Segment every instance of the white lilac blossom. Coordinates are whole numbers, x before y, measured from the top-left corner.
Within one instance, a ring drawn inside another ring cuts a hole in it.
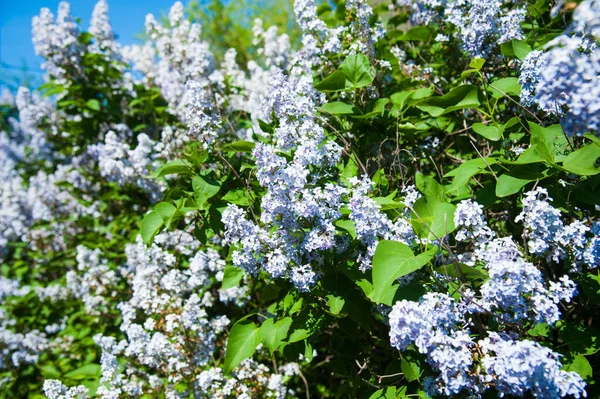
[[[377,23],[371,28],[370,20],[373,16],[373,10],[368,4],[366,0],[348,0],[346,3],[346,13],[351,19],[349,32],[350,37],[355,38],[355,42],[351,44],[350,51],[353,51],[365,54],[375,55],[375,51],[374,47],[377,42],[385,36],[386,31],[381,23]]]
[[[17,280],[10,279],[0,276],[0,300],[5,300],[5,298],[13,296],[17,296],[17,297],[26,295],[30,292],[31,288],[28,286],[21,286],[20,282]]]
[[[600,5],[598,0],[584,0],[578,5],[573,14],[573,30],[592,37],[598,38],[600,35]]]
[[[420,302],[404,301],[397,301],[389,315],[390,329],[390,344],[399,350],[405,350],[413,342],[421,352],[428,353],[434,345],[430,340],[439,332],[448,333],[464,322],[464,316],[454,299],[444,294],[438,293],[424,294]]]
[[[8,88],[4,87],[0,92],[0,105],[11,108],[15,106],[15,98],[13,94]]]
[[[524,320],[531,320],[552,325],[560,319],[560,312],[557,304],[562,300],[569,302],[575,293],[575,285],[566,275],[557,283],[552,282],[549,291],[544,285],[544,280],[541,273],[534,265],[523,260],[515,245],[510,243],[507,247],[505,241],[493,243],[482,256],[485,260],[485,267],[489,274],[489,278],[481,288],[481,300],[477,302],[481,308],[491,313],[501,322],[515,323]],[[500,252],[493,253],[499,248]],[[511,254],[506,257],[507,251]]]
[[[78,218],[97,215],[97,204],[84,205],[67,189],[59,185],[64,182],[84,184],[81,175],[77,172],[73,172],[69,166],[58,166],[54,173],[50,174],[41,171],[29,178],[28,187],[20,176],[12,171],[4,177],[0,190],[0,197],[3,201],[3,205],[0,209],[0,255],[9,241],[16,241],[21,240],[28,243],[29,247],[44,250],[65,248],[66,239],[80,231],[75,222]],[[45,224],[45,222],[54,222],[50,225],[35,228],[37,224]]]
[[[526,193],[523,199],[523,211],[515,218],[515,222],[523,222],[524,228],[524,235],[528,240],[528,251],[533,254],[542,255],[546,254],[556,260],[560,257],[560,250],[553,245],[563,228],[560,211],[550,205],[549,202],[553,199],[548,196],[547,190],[538,186],[535,190]]]
[[[588,0],[581,3],[575,11],[572,25],[566,32],[550,42],[543,49],[530,52],[523,62],[519,82],[522,86],[521,103],[526,106],[534,105],[546,113],[556,115],[560,120],[565,134],[569,136],[581,135],[587,132],[599,133],[600,129],[600,51],[595,41],[600,35],[597,21],[600,13],[597,1]]]
[[[560,211],[549,204],[552,199],[545,188],[537,187],[536,189],[525,194],[523,201],[523,211],[515,218],[515,222],[523,222],[524,228],[524,237],[528,239],[527,244],[530,253],[545,257],[549,260],[557,261],[570,257],[576,265],[586,262],[590,266],[597,266],[589,260],[593,258],[585,259],[585,253],[590,253],[593,239],[587,239],[590,228],[581,222],[576,220],[565,226],[562,220]]]
[[[521,251],[510,237],[492,239],[488,235],[487,240],[478,244],[472,256],[474,260],[481,263],[489,277],[478,289],[479,293],[466,286],[459,289],[454,298],[444,293],[432,292],[426,294],[417,302],[404,300],[396,302],[389,313],[390,339],[391,346],[401,351],[416,348],[438,375],[424,378],[423,385],[429,396],[452,396],[460,393],[479,397],[485,390],[496,388],[501,395],[508,394],[521,396],[528,390],[536,397],[544,398],[585,395],[585,383],[577,374],[562,372],[557,353],[528,341],[519,341],[516,335],[508,342],[506,334],[501,342],[531,351],[534,362],[525,362],[527,355],[515,354],[514,360],[498,347],[491,345],[501,341],[498,334],[490,331],[489,336],[478,341],[474,338],[474,320],[483,316],[485,321],[492,318],[508,332],[538,323],[555,324],[560,318],[559,302],[570,302],[576,293],[575,283],[566,275],[546,284],[541,272],[532,264],[524,260]],[[471,205],[472,212],[460,216],[459,220],[470,221],[469,226],[485,226],[480,207]],[[513,377],[518,379],[518,385],[511,391],[509,386]],[[462,202],[461,207],[469,207],[469,202]]]
[[[84,399],[88,398],[88,390],[85,386],[81,385],[76,387],[68,388],[61,383],[60,381],[56,380],[46,380],[44,382],[43,389],[44,393],[48,399]]]
[[[162,194],[160,186],[147,178],[152,166],[154,165],[154,148],[155,144],[146,134],[142,133],[137,136],[137,146],[133,149],[111,129],[106,135],[103,143],[92,145],[88,147],[88,152],[92,157],[98,161],[101,176],[105,177],[109,181],[115,182],[121,186],[129,185],[133,185],[138,187],[149,194],[153,202],[156,202]]]
[[[349,217],[354,223],[358,240],[366,247],[366,252],[358,256],[359,269],[364,272],[371,268],[371,262],[377,245],[380,240],[395,240],[411,246],[414,245],[417,238],[406,215],[402,215],[393,223],[386,214],[380,211],[380,206],[371,198],[366,195],[371,191],[372,182],[368,179],[359,180],[355,177],[348,180],[352,187],[348,202],[348,207],[351,213]],[[409,203],[414,201],[414,193],[408,192],[407,198]]]
[[[401,8],[407,8],[411,11],[410,18],[411,23],[415,25],[428,25],[440,21],[443,17],[444,10],[447,4],[447,0],[392,0],[389,5],[389,10],[395,10]]]
[[[180,128],[169,126],[165,126],[161,133],[161,140],[153,147],[157,157],[168,161],[176,158],[180,152],[191,140],[186,128],[185,130]]]
[[[488,58],[496,47],[502,43],[515,39],[519,39],[523,37],[521,25],[525,17],[525,8],[517,8],[507,11],[503,11],[503,2],[499,0],[488,1],[480,0],[458,0],[448,3],[445,12],[445,22],[452,24],[457,31],[457,35],[464,49],[473,57]]]
[[[164,26],[157,22],[153,15],[149,14],[146,18],[146,32],[150,39],[141,46],[134,45],[123,49],[124,57],[133,61],[133,67],[144,75],[144,82],[159,88],[163,97],[168,101],[171,113],[183,118],[186,112],[185,102],[183,101],[186,83],[191,80],[199,82],[203,85],[207,84],[210,76],[214,71],[214,58],[208,47],[208,43],[201,40],[201,26],[196,22],[191,22],[184,16],[184,8],[182,2],[176,2],[170,9],[168,26]]]
[[[288,68],[290,54],[291,52],[289,38],[287,34],[277,35],[277,26],[272,26],[265,30],[261,19],[255,19],[252,31],[254,36],[253,43],[256,46],[261,45],[258,49],[258,54],[264,57],[264,61],[267,68],[274,67],[284,70]]]
[[[548,348],[529,340],[517,341],[504,334],[490,332],[486,339],[478,341],[484,355],[481,360],[482,366],[489,377],[489,382],[494,384],[500,395],[524,396],[528,392],[538,399],[547,399],[570,396],[577,398],[586,397],[584,380],[575,372],[563,371],[559,359],[559,355]]]
[[[454,1],[440,0],[396,0],[389,5],[391,10],[402,8],[407,8],[411,11],[410,21],[416,25],[446,24],[449,31],[443,31],[435,41],[448,41],[447,33],[452,33],[461,44],[462,48],[473,57],[490,58],[499,45],[514,39],[519,39],[523,37],[521,26],[525,18],[526,13],[524,8],[518,6],[514,7],[512,2],[505,2],[501,0],[486,1],[480,0],[458,0]]]
[[[544,53],[538,50],[534,50],[529,53],[523,61],[520,67],[520,74],[517,82],[521,85],[520,100],[521,104],[528,107],[533,105],[536,100],[535,98],[536,88],[540,80],[541,67],[546,60]]]
[[[77,271],[69,271],[66,275],[66,283],[67,287],[75,297],[83,301],[88,314],[100,314],[105,310],[108,303],[108,299],[117,295],[114,289],[118,282],[118,277],[115,270],[111,270],[106,259],[101,258],[102,253],[99,249],[91,250],[80,244],[77,249]]]
[[[202,143],[206,148],[217,140],[224,132],[223,122],[218,112],[218,107],[213,103],[213,99],[210,93],[210,88],[205,87],[201,82],[195,81],[188,81],[186,85],[186,89],[183,102],[186,109],[185,118],[189,126],[189,132],[190,136],[195,138]]]
[[[96,48],[97,52],[105,51],[115,57],[119,56],[120,49],[115,40],[115,37],[109,20],[108,11],[108,5],[106,0],[99,0],[96,4],[92,13],[90,22],[89,33],[94,36],[94,45]]]
[[[389,315],[390,333],[390,345],[402,351],[407,349],[410,344],[414,344],[421,353],[426,355],[426,360],[439,374],[437,378],[432,378],[424,382],[429,394],[434,395],[438,394],[453,395],[469,388],[474,382],[468,373],[473,361],[471,354],[471,349],[474,345],[468,331],[461,328],[465,325],[464,314],[454,299],[444,294],[438,293],[429,293],[422,297],[421,302],[399,301],[394,305]]]
[[[245,359],[236,369],[229,378],[224,376],[221,368],[211,368],[201,372],[198,378],[196,389],[200,398],[225,398],[231,395],[241,398],[261,397],[268,398],[283,399],[293,394],[285,385],[281,374],[270,374],[270,370],[263,365],[251,359]],[[279,367],[282,371],[295,363],[289,363]]]
[[[255,275],[261,267],[274,278],[284,277],[290,279],[302,291],[308,290],[316,281],[316,273],[312,265],[322,263],[324,252],[333,250],[336,244],[334,221],[341,216],[340,201],[345,191],[343,187],[329,183],[322,187],[309,187],[320,177],[328,173],[339,157],[339,147],[334,143],[327,141],[323,129],[315,120],[315,107],[322,99],[313,88],[310,77],[305,74],[285,76],[279,73],[275,75],[270,101],[270,108],[279,120],[279,126],[275,131],[275,145],[258,143],[253,151],[257,167],[256,178],[267,190],[262,199],[260,220],[248,221],[245,212],[236,206],[229,206],[223,214],[226,241],[237,247],[232,256],[233,264]],[[294,151],[291,161],[280,155],[276,151]]]
[[[473,339],[466,313],[472,310],[443,293],[428,293],[419,302],[403,301],[396,302],[389,314],[390,336],[390,345],[403,352],[413,344],[419,352],[426,356],[427,363],[439,374],[435,377],[431,376],[424,379],[423,385],[429,396],[450,396],[466,392],[477,397],[486,390],[495,387],[500,395],[508,394],[520,396],[529,391],[537,398],[551,398],[572,395],[576,397],[585,396],[585,384],[577,373],[562,371],[558,354],[531,341],[511,339],[506,334],[501,335],[491,331],[485,339],[477,341]],[[465,292],[465,299],[472,300],[472,293]],[[473,365],[482,364],[482,369]],[[572,293],[563,293],[568,296]]]
[[[114,337],[98,335],[93,338],[102,350],[101,365],[102,375],[97,393],[98,398],[135,397],[145,394],[155,394],[163,389],[165,397],[175,397],[174,385],[184,381],[193,381],[190,394],[198,398],[227,397],[234,394],[238,397],[251,394],[283,399],[291,393],[286,387],[282,375],[273,373],[265,366],[251,359],[244,360],[229,376],[224,376],[221,369],[211,368],[210,360],[217,356],[217,341],[230,322],[225,316],[210,317],[207,311],[213,300],[205,300],[215,282],[222,281],[225,263],[215,250],[198,251],[198,243],[188,233],[163,233],[157,236],[154,244],[147,248],[140,240],[135,244],[128,244],[126,249],[127,261],[120,271],[132,290],[132,297],[118,306],[122,313],[123,321],[121,327],[127,339],[118,342]],[[100,270],[105,263],[101,259],[100,251],[79,247],[78,261],[85,276],[91,270]],[[67,392],[67,388],[55,382],[48,382],[48,396],[54,392]],[[181,268],[181,257],[189,257],[189,268]],[[225,294],[224,303],[231,302],[231,292],[221,290]],[[135,372],[133,367],[145,367],[145,373]],[[237,287],[236,293],[244,295],[243,287]],[[125,359],[124,368],[118,359]],[[105,295],[110,293],[103,291],[98,295]]]
[[[591,268],[597,268],[600,263],[600,222],[595,222],[591,230],[594,235],[589,241],[584,251],[583,256],[584,263]]]
[[[27,364],[34,364],[38,362],[40,355],[50,347],[51,343],[46,334],[35,329],[25,332],[14,332],[14,327],[15,321],[9,318],[4,310],[0,310],[0,370],[4,370],[12,368],[17,368]]]
[[[454,224],[458,230],[455,237],[457,241],[464,241],[473,242],[478,245],[485,244],[495,236],[495,233],[488,227],[483,214],[483,206],[469,199],[461,201],[457,206],[454,215]]]
[[[84,46],[78,41],[79,31],[76,23],[70,14],[70,6],[68,2],[64,1],[59,4],[56,20],[48,8],[42,8],[39,16],[34,17],[32,23],[33,44],[36,54],[43,57],[45,61],[41,66],[60,83],[67,83],[66,74],[73,73],[77,76],[82,73],[79,63]]]
[[[368,54],[375,57],[374,45],[385,35],[385,30],[382,24],[376,23],[372,25],[370,20],[374,12],[365,0],[351,0],[346,3],[346,13],[350,26],[341,26],[334,28],[328,28],[324,21],[320,20],[317,15],[317,7],[314,0],[295,0],[294,7],[297,22],[303,34],[302,39],[302,48],[296,55],[294,64],[309,72],[314,67],[320,69],[327,65],[332,66],[327,56],[340,53],[344,56],[357,53]],[[388,65],[385,60],[376,60],[381,65]]]

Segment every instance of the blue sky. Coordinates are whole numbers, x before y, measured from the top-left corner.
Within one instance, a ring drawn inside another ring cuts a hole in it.
[[[18,80],[22,81],[24,76],[22,72],[13,68],[25,65],[30,69],[29,75],[34,78],[40,76],[39,70],[40,58],[35,55],[31,39],[31,18],[39,13],[40,8],[47,7],[55,14],[60,0],[0,0],[0,59],[2,67],[0,69],[0,87],[15,85]],[[108,0],[110,17],[114,32],[118,35],[120,43],[131,44],[137,42],[135,35],[142,32],[146,14],[151,13],[158,17],[163,13],[167,13],[174,0]],[[71,14],[81,19],[83,29],[87,30],[92,11],[97,0],[71,0]]]

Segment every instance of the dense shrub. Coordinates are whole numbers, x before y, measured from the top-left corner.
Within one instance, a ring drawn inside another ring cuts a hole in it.
[[[46,8],[33,21],[33,44],[45,61],[46,83],[34,91],[21,87],[15,97],[4,93],[0,125],[0,299],[0,390],[2,397],[98,398],[225,398],[596,397],[599,365],[600,237],[600,2],[447,0],[335,1],[318,5],[312,0],[296,0],[293,9],[302,40],[289,39],[285,26],[267,26],[260,19],[235,29],[253,34],[252,41],[223,32],[216,20],[202,33],[200,7],[194,6],[188,18],[182,3],[175,3],[164,20],[147,16],[143,44],[122,48],[111,31],[106,0],[99,0],[86,32],[61,2],[56,17]],[[222,3],[212,2],[213,16],[224,15]]]

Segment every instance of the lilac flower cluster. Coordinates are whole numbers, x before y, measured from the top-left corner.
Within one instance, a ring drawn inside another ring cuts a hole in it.
[[[458,230],[455,235],[456,241],[462,241],[473,242],[478,246],[486,243],[492,239],[496,234],[490,229],[485,221],[483,214],[483,206],[469,199],[461,201],[457,206],[454,215],[454,225]]]
[[[70,6],[68,2],[64,1],[59,4],[56,20],[48,8],[42,8],[39,16],[34,17],[32,24],[33,43],[36,54],[43,57],[45,61],[42,67],[47,70],[48,74],[56,78],[58,82],[67,83],[65,76],[68,73],[81,74],[81,69],[79,65],[80,57],[83,51],[83,45],[78,40],[79,31],[76,23],[70,14]],[[68,71],[64,68],[73,69]]]
[[[591,229],[580,221],[576,220],[568,225],[564,225],[560,211],[549,204],[552,200],[545,189],[539,187],[527,193],[523,199],[523,210],[514,220],[518,222],[523,222],[524,228],[524,237],[528,239],[527,244],[530,253],[545,257],[549,260],[557,261],[570,257],[576,265],[584,264],[590,267],[597,267],[600,260],[597,256],[597,230],[591,239],[586,236]]]
[[[461,43],[462,48],[473,57],[486,58],[491,58],[499,45],[514,39],[521,39],[523,35],[521,25],[524,21],[526,13],[523,7],[512,7],[510,2],[499,0],[490,1],[476,0],[458,0],[454,1],[440,0],[397,0],[391,4],[390,9],[395,10],[401,8],[409,8],[411,12],[411,23],[427,25],[434,24],[445,24],[452,28],[448,31]],[[447,41],[447,38],[442,35],[438,41]]]
[[[78,271],[73,273],[78,282],[76,294],[82,293],[82,299],[89,298],[93,310],[101,303],[112,300],[112,293],[106,289],[107,279],[118,279],[127,283],[132,292],[130,300],[117,304],[123,319],[121,327],[126,339],[118,341],[114,337],[98,335],[93,339],[102,349],[101,367],[102,375],[97,394],[99,398],[110,398],[122,396],[133,397],[161,392],[168,397],[176,393],[175,386],[184,381],[193,381],[190,393],[199,398],[226,397],[235,393],[241,397],[250,392],[263,392],[266,397],[286,398],[288,391],[281,375],[271,373],[267,367],[253,360],[247,360],[236,369],[231,377],[224,376],[221,369],[210,367],[210,360],[223,349],[217,344],[229,323],[226,316],[210,317],[208,313],[215,300],[213,296],[215,282],[222,281],[225,263],[215,250],[199,251],[197,242],[188,232],[161,233],[148,249],[140,239],[134,244],[128,244],[126,248],[127,262],[117,271],[108,269],[99,249],[92,251],[84,247],[78,247]],[[248,289],[243,285],[225,290],[219,289],[219,301],[242,305]],[[78,388],[68,389],[55,380],[47,383],[46,395],[50,397],[57,392],[83,394]],[[189,266],[182,269],[181,262],[188,258]],[[121,367],[119,359],[126,359],[126,368]],[[144,367],[147,372],[139,373],[140,367]],[[115,287],[118,283],[111,281],[110,286]]]
[[[500,0],[489,1],[477,0],[457,0],[448,3],[445,13],[446,22],[452,24],[457,31],[457,36],[465,50],[470,53],[472,57],[488,58],[495,48],[500,44],[515,39],[522,39],[521,23],[525,20],[525,8],[518,8],[507,11],[502,10],[503,2]]]
[[[521,101],[524,106],[535,105],[544,112],[555,115],[560,118],[563,129],[568,136],[581,135],[587,132],[599,133],[600,129],[600,108],[599,104],[600,92],[600,51],[595,41],[600,35],[596,22],[600,17],[599,8],[596,1],[586,0],[575,10],[572,26],[564,33],[549,43],[543,51],[532,51],[523,62],[519,81],[522,86]]]
[[[322,263],[323,252],[333,250],[336,244],[334,221],[341,216],[340,203],[345,190],[342,186],[329,183],[322,187],[309,187],[328,173],[327,169],[335,164],[339,156],[339,146],[326,140],[324,130],[315,120],[315,106],[321,99],[312,87],[312,79],[305,74],[285,76],[279,73],[274,78],[270,107],[279,119],[279,127],[275,130],[274,145],[258,143],[253,151],[256,162],[256,178],[267,191],[262,198],[260,224],[247,221],[245,212],[236,206],[229,206],[222,218],[226,230],[225,237],[228,242],[240,247],[233,254],[234,264],[255,275],[261,267],[274,278],[284,277],[289,279],[302,291],[307,291],[314,285],[317,276],[311,265]],[[293,151],[292,159],[288,160],[277,152]]]
[[[201,27],[199,23],[189,21],[184,14],[184,5],[180,2],[176,2],[171,8],[168,15],[169,23],[166,27],[157,22],[151,13],[146,18],[146,32],[150,39],[141,46],[135,45],[123,48],[124,58],[132,61],[134,68],[142,73],[144,83],[150,86],[155,86],[159,88],[163,97],[168,101],[171,113],[184,118],[186,110],[184,99],[186,83],[191,80],[199,82],[203,85],[207,85],[210,77],[214,70],[214,57],[208,47],[208,43],[201,40]]]
[[[508,238],[493,240],[480,254],[484,262],[490,278],[481,286],[481,300],[474,301],[481,309],[489,312],[500,322],[516,323],[522,320],[532,320],[536,322],[552,325],[560,319],[560,313],[557,304],[561,301],[569,302],[575,294],[575,285],[565,274],[558,283],[550,282],[550,289],[545,288],[541,272],[532,264],[525,261],[514,242]]]
[[[425,356],[428,363],[439,375],[423,379],[423,385],[430,396],[449,396],[465,392],[474,397],[481,397],[484,391],[494,388],[500,396],[507,395],[522,396],[529,393],[538,398],[573,397],[585,397],[585,381],[576,373],[562,370],[558,353],[522,337],[518,334],[539,322],[553,327],[562,315],[558,304],[571,301],[577,292],[575,283],[565,274],[556,281],[547,281],[540,270],[525,260],[523,253],[511,237],[496,238],[484,219],[482,207],[470,200],[460,202],[455,213],[456,235],[457,241],[475,243],[474,252],[463,255],[472,266],[482,267],[487,273],[487,280],[475,290],[468,286],[461,286],[453,297],[435,291],[424,295],[419,302],[397,301],[389,314],[390,344],[401,351],[414,347]],[[591,229],[578,220],[564,227],[560,212],[548,203],[549,198],[546,190],[539,187],[524,196],[522,213],[515,220],[524,222],[530,253],[561,259],[568,255],[580,262],[587,257],[597,266],[598,231],[597,222],[591,230],[595,237],[585,237]],[[491,319],[502,327],[503,333],[489,332],[486,337],[474,338],[473,327]],[[438,274],[443,279],[449,278]]]
[[[474,343],[468,331],[460,327],[465,325],[464,313],[453,298],[441,293],[432,293],[424,295],[420,302],[400,301],[395,304],[389,316],[390,328],[390,344],[397,349],[402,351],[407,349],[409,345],[414,343],[419,352],[427,356],[427,361],[435,370],[439,371],[439,375],[436,379],[431,378],[424,382],[429,394],[434,395],[442,394],[448,396],[456,394],[465,389],[472,389],[474,382],[469,375],[469,370],[473,363],[471,352]]]
[[[415,25],[428,25],[439,22],[443,17],[444,10],[447,4],[447,0],[421,0],[417,1],[411,0],[394,0],[390,2],[389,7],[390,11],[393,11],[404,8],[408,8],[411,12],[410,17],[410,22]]]
[[[417,238],[408,219],[408,214],[402,215],[394,222],[385,214],[379,210],[380,206],[375,201],[367,195],[371,190],[372,182],[366,178],[361,181],[356,178],[351,178],[349,181],[352,187],[348,201],[348,208],[350,212],[349,218],[354,222],[357,238],[367,248],[365,253],[360,255],[357,260],[360,270],[364,272],[371,268],[371,262],[377,245],[380,239],[400,241],[412,247],[417,240]],[[409,202],[413,202],[418,198],[410,198],[409,194]]]
[[[147,178],[151,167],[155,165],[155,155],[154,151],[155,143],[146,134],[142,133],[137,136],[138,146],[133,150],[129,145],[112,130],[107,132],[103,143],[95,144],[88,147],[88,152],[98,163],[100,171],[100,175],[110,181],[115,182],[121,186],[129,185],[133,185],[138,187],[149,194],[154,203],[159,200],[162,194],[161,186]]]
[[[109,13],[108,5],[106,0],[99,0],[96,4],[92,13],[90,22],[89,33],[93,35],[94,39],[94,45],[97,50],[93,52],[106,52],[116,58],[114,59],[119,59],[121,50],[115,39],[109,19],[108,11]]]
[[[399,301],[393,307],[389,315],[390,331],[390,344],[399,350],[403,351],[413,344],[419,352],[425,355],[427,363],[440,374],[436,377],[426,377],[422,383],[429,396],[450,396],[465,392],[472,397],[480,398],[483,392],[494,387],[500,396],[509,395],[523,396],[528,391],[537,398],[553,398],[571,395],[577,398],[585,395],[585,382],[576,372],[563,371],[558,360],[559,355],[551,350],[529,340],[519,340],[506,334],[489,332],[487,337],[476,341],[469,329],[470,323],[466,316],[468,307],[445,294],[437,293],[428,293],[419,302]],[[469,300],[466,294],[464,299]]]
[[[334,28],[328,28],[324,21],[320,20],[317,15],[317,7],[314,0],[295,0],[294,7],[297,22],[303,34],[302,40],[303,46],[297,55],[297,61],[303,63],[305,68],[309,70],[314,67],[320,69],[326,66],[333,66],[327,57],[336,54],[348,55],[358,53],[368,54],[375,58],[375,44],[385,36],[386,31],[381,23],[371,24],[370,20],[373,15],[373,10],[365,0],[351,0],[346,2],[346,12],[349,22],[349,26],[341,26]],[[387,61],[377,60],[380,65],[387,66]]]
[[[495,384],[497,392],[520,397],[529,392],[536,398],[543,399],[571,396],[576,398],[585,397],[585,381],[575,372],[562,371],[559,359],[559,355],[550,349],[530,340],[516,340],[507,335],[490,332],[488,337],[478,342],[483,354],[481,361],[483,367],[486,371],[486,381],[491,384]]]

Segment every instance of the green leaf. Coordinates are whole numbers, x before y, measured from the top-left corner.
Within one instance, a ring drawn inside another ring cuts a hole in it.
[[[400,242],[384,240],[378,243],[373,259],[373,267],[372,271],[373,281],[373,289],[370,296],[371,300],[377,303],[383,303],[391,306],[393,297],[389,295],[390,290],[396,279],[411,273],[419,269],[428,263],[432,258],[435,252],[431,251],[425,252],[415,256],[410,247]]]
[[[483,66],[485,63],[485,59],[481,58],[476,58],[472,60],[471,61],[469,64],[470,67],[478,71],[480,71]]]
[[[514,77],[509,77],[496,80],[489,84],[490,90],[493,98],[501,98],[506,95],[510,95],[519,96],[521,91],[521,86],[518,82],[518,78]]]
[[[587,327],[585,325],[572,322],[567,322],[560,330],[559,334],[561,339],[564,340],[572,353],[587,355],[591,355],[600,351],[600,330],[595,328]]]
[[[431,35],[431,31],[425,26],[417,26],[412,28],[397,38],[398,41],[425,41],[429,39]]]
[[[271,124],[269,124],[261,119],[258,119],[259,126],[262,131],[266,133],[274,133],[275,129],[274,128]]]
[[[369,397],[369,399],[395,399],[397,398],[396,393],[396,387],[390,386],[389,387],[383,388],[378,390]]]
[[[339,296],[331,294],[327,294],[329,295],[326,295],[327,301],[329,308],[329,310],[332,314],[337,315],[339,314],[344,306],[345,302],[345,299]]]
[[[173,174],[177,174],[190,173],[190,169],[186,162],[180,159],[176,159],[168,162],[161,166],[156,169],[149,177],[154,178],[158,178],[163,177],[167,175]]]
[[[479,280],[486,279],[488,275],[487,271],[483,269],[477,269],[471,266],[461,263],[456,263],[438,267],[435,271],[443,275],[459,278],[465,278],[469,280]]]
[[[55,365],[51,364],[47,364],[42,366],[41,365],[40,369],[42,376],[47,379],[59,379],[61,378],[61,374],[60,372]]]
[[[173,217],[177,211],[176,207],[170,203],[166,202],[160,202],[153,207],[153,211],[159,214],[164,224],[168,227],[172,221]]]
[[[390,103],[390,99],[386,98],[381,98],[376,100],[371,109],[367,113],[363,114],[352,114],[351,117],[355,119],[366,119],[371,118],[382,115],[386,110],[386,105]],[[360,110],[356,109],[355,112],[360,113]]]
[[[288,342],[291,343],[298,342],[308,338],[318,331],[320,325],[324,318],[324,314],[320,314],[316,315],[310,315],[306,318],[300,317],[295,320],[291,328],[292,330],[288,339]]]
[[[221,148],[223,151],[234,152],[243,152],[247,153],[252,152],[255,146],[255,143],[253,142],[243,140],[239,140],[228,144],[223,145]]]
[[[349,178],[356,176],[358,172],[358,163],[353,153],[349,158],[341,174],[342,177]]]
[[[569,146],[562,129],[560,125],[552,125],[544,128],[532,122],[528,122],[529,124],[531,136],[530,144],[541,158],[548,163],[553,164],[561,162],[565,159]]]
[[[297,298],[291,305],[291,306],[288,312],[291,316],[292,315],[295,313],[296,313],[302,309],[303,301],[303,299],[301,298]]]
[[[355,89],[367,86],[371,84],[375,77],[375,70],[371,65],[368,58],[362,54],[354,54],[345,58],[340,68],[343,72],[346,78],[346,87],[350,83],[351,87]]]
[[[41,86],[40,89],[44,88],[43,97],[47,97],[64,92],[67,89],[62,85],[57,85],[52,83],[48,83],[46,84]],[[61,101],[61,106],[67,105],[69,105],[62,102]],[[50,86],[45,86],[48,85]]]
[[[441,199],[443,195],[443,187],[435,178],[430,176],[426,176],[418,172],[415,177],[415,184],[417,188],[423,195],[430,196],[435,196]]]
[[[322,112],[328,113],[334,115],[347,115],[358,114],[361,112],[353,104],[349,104],[342,102],[337,101],[324,104],[322,107],[318,107],[317,109]]]
[[[525,179],[515,177],[508,174],[502,174],[498,179],[495,192],[498,197],[506,197],[514,194],[520,191],[524,186],[530,182],[537,180]]]
[[[246,189],[240,188],[241,189],[227,191],[227,194],[222,197],[223,200],[237,205],[248,206],[250,203]]]
[[[528,53],[532,51],[531,47],[525,41],[513,39],[513,40],[501,44],[501,54],[508,56],[516,56],[520,61],[524,60]]]
[[[476,158],[465,162],[455,169],[445,174],[444,177],[454,177],[452,184],[448,187],[447,192],[455,192],[467,185],[472,177],[486,169],[490,164],[490,166],[498,162],[492,158],[486,157],[485,160],[480,158]]]
[[[260,329],[257,324],[244,320],[235,324],[230,331],[227,341],[224,363],[224,374],[228,374],[244,360],[252,356],[261,341],[260,336]]]
[[[491,141],[499,141],[502,137],[503,131],[503,127],[501,126],[485,125],[480,123],[476,123],[472,125],[474,131],[483,137]]]
[[[204,204],[208,199],[212,197],[218,193],[220,189],[220,185],[216,182],[206,179],[201,176],[197,176],[193,178],[192,184],[194,192],[194,197],[198,205]]]
[[[95,99],[91,99],[87,101],[86,104],[88,108],[93,110],[98,111],[100,110],[100,103]]]
[[[439,197],[425,196],[420,198],[415,202],[411,215],[411,219],[414,230],[420,237],[424,237],[433,240],[441,238],[451,232],[455,229],[454,222],[454,212],[455,208],[452,204],[440,201]]]
[[[222,289],[228,289],[237,286],[243,277],[244,275],[244,270],[232,265],[227,265],[224,269],[223,279],[222,284]]]
[[[334,225],[344,230],[349,233],[352,238],[352,239],[356,239],[357,234],[356,233],[356,229],[353,221],[349,220],[338,220],[334,222]]]
[[[426,112],[435,117],[439,116],[461,109],[475,108],[480,105],[479,94],[479,90],[476,86],[470,85],[463,85],[454,89],[445,95],[440,97],[434,97],[422,102],[416,106],[419,109]]]
[[[271,318],[264,321],[261,327],[260,335],[261,335],[262,342],[272,355],[286,338],[292,322],[292,317],[286,317],[275,322],[275,319]]]
[[[346,76],[342,70],[337,70],[325,78],[314,87],[318,90],[324,92],[331,91],[339,91],[347,89],[346,84]]]
[[[595,143],[591,143],[569,154],[563,161],[563,168],[572,173],[583,176],[595,175],[600,173],[600,168],[596,161],[600,158],[600,146]]]
[[[592,368],[589,362],[583,355],[579,354],[571,358],[570,356],[566,358],[563,364],[563,369],[566,371],[573,371],[577,373],[585,380],[590,380],[593,373]]]
[[[101,366],[97,364],[88,364],[83,366],[64,375],[64,377],[76,380],[80,380],[99,377],[101,373]]]
[[[551,329],[549,325],[545,323],[537,323],[535,326],[527,331],[528,334],[534,337],[548,337],[550,332],[551,332]]]
[[[389,210],[393,209],[404,208],[406,207],[404,203],[395,201],[392,198],[388,197],[374,197],[373,200],[379,205],[381,210]]]
[[[418,362],[406,353],[401,360],[401,370],[408,382],[418,380],[422,372],[419,362]]]
[[[141,227],[140,232],[142,238],[145,244],[150,245],[153,241],[154,237],[163,226],[163,220],[159,213],[152,211],[146,214],[141,223]]]

